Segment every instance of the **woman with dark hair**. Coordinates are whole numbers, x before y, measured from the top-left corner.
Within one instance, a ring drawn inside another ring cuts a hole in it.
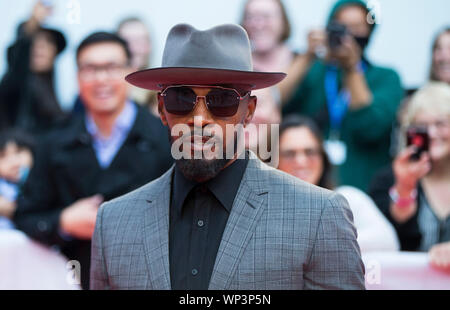
[[[450,27],[448,27],[439,33],[433,43],[432,54],[432,63],[430,73],[430,77],[431,81],[437,81],[444,82],[450,84]]]
[[[16,40],[7,50],[8,69],[0,83],[0,129],[16,127],[23,129],[34,135],[43,134],[65,116],[56,97],[54,86],[54,65],[56,58],[65,48],[66,42],[62,33],[56,30],[40,26],[51,11],[51,7],[38,1],[34,7],[30,18],[19,26]]]
[[[285,117],[280,126],[279,163],[279,169],[305,181],[331,190],[333,187],[331,166],[324,148],[321,133],[317,125],[310,119],[305,117],[294,115]],[[362,251],[377,251],[384,250],[395,251],[399,249],[398,241],[394,229],[391,224],[387,221],[371,199],[363,192],[356,188],[349,186],[343,186],[336,189],[336,191],[343,195],[348,201],[354,217],[354,223],[358,233],[358,242]]]
[[[325,152],[322,137],[320,130],[313,120],[306,117],[294,115],[290,115],[284,119],[280,126],[280,160],[279,169],[305,180],[306,181],[331,190],[334,187],[331,172],[331,165]],[[295,165],[289,164],[290,159],[296,163],[300,163],[295,158],[297,154],[293,147],[287,147],[290,142],[295,143],[296,146],[310,144],[304,150],[305,159],[310,160],[309,165],[305,165],[304,169],[294,169]],[[301,137],[305,138],[299,141]]]
[[[287,46],[286,42],[290,35],[290,25],[286,10],[281,0],[247,0],[242,18],[240,23],[247,32],[252,46],[252,53],[254,70],[259,71],[277,71],[286,72],[294,57],[292,50]]]

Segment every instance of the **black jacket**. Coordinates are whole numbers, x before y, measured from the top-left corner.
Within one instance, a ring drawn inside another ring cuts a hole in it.
[[[161,121],[139,106],[135,122],[123,144],[108,168],[104,170],[99,166],[91,141],[91,137],[85,127],[84,114],[76,117],[62,128],[54,131],[48,135],[38,150],[35,164],[25,185],[22,194],[18,199],[18,206],[15,216],[15,222],[18,228],[34,239],[49,245],[57,245],[68,258],[80,261],[81,265],[82,286],[87,289],[89,278],[90,254],[90,241],[63,239],[59,232],[59,220],[62,210],[79,199],[101,193],[106,201],[124,194],[162,175],[172,164],[167,129],[162,125]]]
[[[46,73],[33,73],[30,69],[30,58],[32,42],[33,38],[25,33],[23,23],[18,28],[16,41],[7,49],[7,56],[8,68],[5,74],[0,81],[0,130],[12,127],[18,127],[36,136],[41,136],[65,118],[65,114],[62,110],[57,99],[54,88],[54,74],[53,70]]]
[[[418,251],[420,246],[422,236],[419,228],[418,219],[418,212],[407,221],[401,224],[397,223],[392,217],[390,213],[390,208],[391,200],[388,192],[395,182],[394,174],[391,166],[390,166],[383,169],[376,174],[369,188],[369,194],[378,207],[395,228],[401,245],[401,250],[406,251]],[[420,208],[420,195],[419,194],[417,200],[418,208]],[[422,189],[418,188],[419,192]]]

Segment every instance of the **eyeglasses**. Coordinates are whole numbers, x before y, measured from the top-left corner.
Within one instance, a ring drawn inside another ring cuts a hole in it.
[[[89,65],[79,66],[79,72],[80,78],[84,81],[93,81],[97,76],[98,72],[102,71],[110,78],[115,79],[119,79],[123,78],[124,72],[126,65],[114,64],[108,64],[103,66]]]
[[[419,127],[427,129],[433,126],[437,129],[435,130],[441,131],[450,127],[450,120],[448,119],[442,119],[434,122],[426,123],[421,123],[417,122],[410,126],[411,127]]]
[[[280,157],[284,158],[286,160],[292,160],[296,159],[299,154],[304,154],[307,160],[318,158],[321,153],[322,152],[318,149],[312,148],[307,148],[303,150],[281,150],[280,153]]]
[[[161,94],[162,95],[165,108],[169,113],[177,115],[186,115],[193,111],[200,97],[203,98],[209,111],[214,115],[218,117],[229,117],[235,115],[242,100],[248,97],[249,93],[248,91],[245,96],[241,96],[236,89],[214,86],[183,85],[168,86]],[[192,87],[207,88],[211,88],[211,89],[206,96],[198,96],[192,89]]]

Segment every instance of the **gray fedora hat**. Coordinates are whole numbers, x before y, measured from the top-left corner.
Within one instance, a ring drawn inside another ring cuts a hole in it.
[[[178,24],[171,29],[166,40],[161,67],[143,70],[129,74],[125,79],[130,83],[135,86],[151,90],[161,90],[170,85],[180,85],[184,84],[197,85],[210,85],[227,84],[247,86],[251,89],[259,89],[274,85],[281,81],[287,74],[279,72],[253,72],[250,43],[246,32],[241,26],[234,24],[220,25],[204,31],[200,31],[187,24]]]

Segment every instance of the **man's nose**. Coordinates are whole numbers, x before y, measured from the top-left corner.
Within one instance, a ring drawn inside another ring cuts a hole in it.
[[[206,101],[204,97],[199,96],[196,104],[193,111],[192,111],[190,120],[189,120],[192,125],[194,125],[194,117],[195,119],[195,126],[197,127],[201,126],[202,128],[205,126],[214,122],[211,114],[207,107]]]
[[[297,165],[298,166],[302,168],[305,167],[307,167],[308,163],[308,159],[305,153],[304,152],[300,152],[298,153],[297,153],[295,158],[295,162]]]
[[[102,83],[108,80],[109,78],[109,77],[108,73],[104,70],[99,70],[95,72],[94,79],[96,82],[100,82]]]

